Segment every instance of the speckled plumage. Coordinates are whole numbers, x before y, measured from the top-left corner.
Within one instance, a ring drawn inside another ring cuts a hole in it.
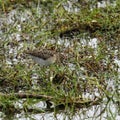
[[[51,57],[52,56],[54,56],[56,54],[55,51],[47,50],[34,50],[32,51],[27,51],[26,53],[31,55],[37,57],[41,58],[45,60]]]
[[[34,50],[30,51],[26,51],[26,55],[27,54],[31,55],[32,59],[41,66],[47,66],[56,62],[58,56],[56,52],[51,50]]]

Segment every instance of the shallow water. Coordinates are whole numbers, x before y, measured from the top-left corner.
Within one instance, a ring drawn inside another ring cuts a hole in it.
[[[24,11],[21,15],[19,12],[20,11],[12,10],[11,11],[6,18],[4,16],[3,20],[7,21],[7,31],[15,30],[13,28],[9,28],[13,25],[17,31],[13,32],[11,32],[7,39],[7,35],[4,34],[4,31],[0,30],[0,34],[3,35],[1,38],[2,41],[6,41],[7,43],[11,43],[11,44],[7,46],[5,43],[6,50],[7,48],[9,52],[7,56],[6,54],[6,63],[11,66],[12,64],[16,64],[19,62],[28,62],[27,60],[22,58],[19,56],[18,55],[20,50],[27,48],[27,47],[34,48],[36,44],[36,41],[29,40],[32,37],[26,34],[28,33],[22,33],[22,28],[24,25],[22,27],[21,23],[25,22],[23,21],[28,21],[33,17],[31,11],[29,10]],[[102,118],[102,120],[107,120],[105,119],[113,116],[107,113],[108,110],[115,114],[117,116],[113,117],[117,120],[119,120],[120,118],[120,116],[117,114],[118,112],[116,108],[116,106],[112,101],[106,106],[109,108],[106,108],[106,112],[100,116],[99,115],[105,107],[106,107],[104,103],[100,105],[94,106],[88,109],[89,108],[84,108],[80,110],[77,111],[75,115],[71,116],[66,114],[66,111],[61,112],[56,115],[56,118],[55,118],[54,113],[49,113],[33,114],[29,114],[28,112],[28,116],[23,112],[14,116],[14,119],[25,120],[27,119],[28,120],[32,118],[36,120],[44,119],[45,120],[52,120],[56,119],[61,120],[65,119],[66,120],[68,119],[69,120],[70,118],[74,120],[85,119],[94,120],[98,119],[98,120]],[[75,40],[70,41],[69,38],[63,39],[59,37],[58,36],[58,41],[56,42],[56,39],[47,39],[45,46],[46,46],[47,43],[55,43],[58,45],[62,45],[61,44],[66,48],[74,45],[71,43]],[[97,38],[90,38],[88,35],[89,40],[84,38],[83,39],[79,39],[81,40],[80,44],[82,44],[82,47],[87,45],[88,46],[94,49],[95,54],[97,54],[97,52],[96,50],[98,46]],[[115,85],[116,84],[113,79],[109,79],[108,81],[109,83],[106,89],[111,90],[111,92],[114,92],[115,88],[114,84]],[[76,12],[80,9],[76,8],[72,8],[72,2],[68,2],[66,6],[65,4],[65,9],[69,11],[70,12]],[[98,91],[98,89],[95,89],[96,92],[92,94],[88,93],[82,95],[85,97],[94,98],[94,96],[98,96],[100,95]],[[42,109],[46,108],[46,104],[42,101],[35,104],[34,107],[37,107]],[[76,64],[72,63],[67,63],[70,65],[68,65],[71,70],[75,70],[76,68]],[[34,85],[38,82],[37,81],[35,82],[38,76],[36,74],[36,77],[33,77],[32,85],[33,83],[32,89],[36,89]],[[115,57],[114,62],[119,65],[118,72],[120,72],[120,60],[116,58]],[[16,104],[19,103],[19,107],[22,107],[24,99],[20,101],[17,101]],[[15,43],[13,42],[17,41],[19,45],[15,46],[14,45]],[[28,40],[26,44],[25,41],[24,43],[23,37],[24,35],[25,40]],[[79,51],[82,49],[78,47],[75,48]],[[33,37],[33,38],[39,35],[39,32]],[[4,117],[2,111],[0,116]],[[100,4],[100,3],[98,3],[98,7],[102,6]],[[23,36],[21,40],[21,32]],[[102,7],[104,6],[104,3],[101,4],[103,4]],[[78,74],[80,74],[79,72],[78,70]],[[106,99],[103,101],[107,101]],[[0,23],[2,24],[1,26],[4,24]],[[13,17],[16,16],[15,18]],[[93,117],[94,115],[94,119]]]

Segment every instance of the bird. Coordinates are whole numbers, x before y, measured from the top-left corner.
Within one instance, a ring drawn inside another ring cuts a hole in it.
[[[59,53],[60,52],[57,52],[53,50],[41,49],[43,50],[35,49],[33,50],[25,51],[25,53],[30,55],[33,60],[41,66],[48,66],[57,62],[59,62],[64,59],[64,55]]]

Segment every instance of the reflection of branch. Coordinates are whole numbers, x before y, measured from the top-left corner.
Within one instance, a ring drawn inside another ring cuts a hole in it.
[[[32,98],[39,99],[52,100],[54,98],[52,96],[42,95],[36,94],[22,93],[6,94],[0,93],[0,96],[3,97],[7,97],[8,98],[9,96],[10,99],[19,98]]]
[[[5,97],[10,99],[21,98],[28,98],[41,99],[47,101],[53,101],[54,97],[45,95],[28,93],[17,93],[11,94],[13,93],[9,94],[6,94],[0,93],[0,97]],[[59,102],[60,101],[62,103],[64,103],[66,100],[67,98],[67,104],[71,104],[69,105],[73,104],[77,104],[78,106],[78,104],[81,105],[95,105],[99,104],[102,100],[102,98],[97,98],[94,100],[87,99],[83,98],[75,97],[71,97],[69,100],[68,97],[67,96],[63,98],[58,98],[60,97],[57,98]]]
[[[57,105],[55,105],[54,107],[53,103],[54,104],[54,97],[45,95],[34,94],[26,93],[22,93],[6,94],[0,93],[0,97],[3,97],[8,98],[12,100],[14,100],[16,98],[28,98],[41,99],[42,101],[46,101],[47,106],[46,109],[43,110],[34,108],[30,109],[31,108],[26,108],[27,112],[35,112],[37,113],[46,112],[50,111],[48,112],[54,112],[54,110],[61,111],[59,110],[64,110],[66,106],[72,108],[74,107],[75,109],[86,108],[90,107],[94,105],[99,105],[101,103],[102,99],[103,98],[96,98],[95,100],[85,99],[86,98],[73,97],[69,99],[68,98],[67,96],[63,98],[57,98],[57,101],[59,101]],[[13,110],[14,112],[17,111],[15,112],[19,111],[20,113],[21,109],[18,108],[18,110]],[[13,106],[9,106],[11,111],[11,108],[15,109],[17,108],[14,108],[14,104]],[[1,104],[0,109],[4,108],[3,107]],[[51,108],[52,104],[53,106],[53,108],[52,106]],[[55,100],[56,102],[56,97]],[[9,111],[8,107],[7,108]]]

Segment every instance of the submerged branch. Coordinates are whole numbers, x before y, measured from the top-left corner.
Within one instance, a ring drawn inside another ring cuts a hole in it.
[[[21,99],[26,98],[30,98],[41,99],[45,99],[46,101],[46,99],[49,100],[53,99],[53,97],[51,96],[43,95],[37,94],[23,93],[16,93],[6,94],[0,93],[1,98],[2,97],[6,97],[11,99],[18,98],[23,98]]]

